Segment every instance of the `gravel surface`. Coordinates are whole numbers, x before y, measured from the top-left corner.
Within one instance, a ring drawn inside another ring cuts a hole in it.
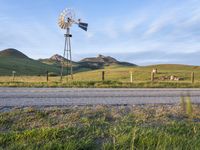
[[[146,104],[169,104],[180,103],[180,96],[190,96],[193,103],[200,103],[200,89],[91,89],[65,88],[0,88],[0,107],[28,106],[59,106],[82,105],[96,105],[100,104],[107,105],[125,105]]]

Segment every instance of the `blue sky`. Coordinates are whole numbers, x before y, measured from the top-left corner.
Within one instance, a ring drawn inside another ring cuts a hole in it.
[[[108,55],[115,57],[120,60],[132,62],[141,65],[165,63],[172,63],[185,64],[200,65],[200,0],[116,0],[61,0],[57,1],[53,0],[0,0],[0,49],[11,48],[16,48],[29,56],[36,59],[41,58],[47,58],[57,53],[62,55],[63,51],[64,39],[63,35],[65,31],[61,30],[57,24],[58,17],[61,11],[66,8],[72,8],[76,13],[76,18],[82,18],[82,21],[89,22],[89,28],[88,32],[81,31],[77,26],[73,26],[72,31],[73,37],[72,42],[73,60],[79,60],[85,57],[95,56],[99,54]]]

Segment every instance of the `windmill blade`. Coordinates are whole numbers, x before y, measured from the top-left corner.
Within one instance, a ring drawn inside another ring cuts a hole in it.
[[[75,15],[73,11],[74,10],[69,9],[65,9],[62,13],[61,11],[61,14],[60,14],[58,23],[61,29],[66,29],[71,27],[72,25],[73,24],[74,24]]]
[[[87,23],[79,22],[78,25],[80,28],[86,31],[87,31],[88,25]]]

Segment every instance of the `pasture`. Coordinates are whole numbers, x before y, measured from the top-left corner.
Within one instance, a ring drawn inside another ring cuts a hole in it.
[[[115,66],[109,66],[102,69],[90,71],[79,72],[74,74],[73,81],[70,76],[64,76],[62,83],[59,76],[49,76],[47,81],[47,76],[18,76],[16,72],[14,80],[12,76],[0,76],[0,86],[18,86],[27,87],[25,86],[32,87],[57,87],[55,86],[62,87],[100,87],[200,87],[200,66],[174,65],[158,65],[142,67],[123,67],[113,65]],[[159,71],[154,75],[154,79],[152,83],[152,77],[151,72],[155,68]],[[170,80],[171,75],[175,77],[180,80]],[[104,80],[102,83],[102,74],[103,70],[105,74],[104,76]],[[194,83],[192,83],[192,74],[194,71]],[[131,83],[131,78],[133,79]],[[132,77],[131,76],[132,73]]]

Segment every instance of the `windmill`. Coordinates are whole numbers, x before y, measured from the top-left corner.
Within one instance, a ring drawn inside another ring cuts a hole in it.
[[[64,66],[64,60],[66,57],[67,63],[67,74],[68,76],[70,72],[70,74],[72,79],[73,79],[73,68],[72,59],[71,46],[71,42],[72,34],[70,33],[70,29],[74,24],[79,25],[77,26],[85,31],[87,31],[88,25],[87,23],[81,22],[81,19],[76,20],[75,18],[75,14],[73,10],[71,9],[66,9],[60,14],[58,23],[61,29],[62,29],[66,30],[66,34],[64,34],[65,40],[64,50],[63,57],[61,61],[61,81],[62,81]]]

